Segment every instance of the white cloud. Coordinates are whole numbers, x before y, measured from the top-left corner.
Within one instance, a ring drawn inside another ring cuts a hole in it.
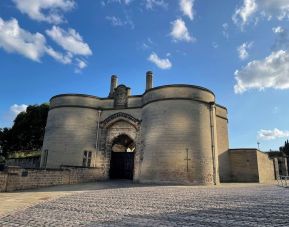
[[[184,21],[181,19],[177,19],[171,23],[172,25],[172,30],[170,34],[174,41],[181,41],[192,42],[196,40],[195,38],[190,35],[188,30],[186,26]]]
[[[275,34],[277,36],[275,41],[273,45],[273,48],[274,50],[287,49],[288,51],[289,47],[289,35],[288,30],[283,28],[280,26],[276,27],[275,26],[272,30]]]
[[[50,47],[47,47],[46,49],[46,53],[57,61],[63,64],[71,64],[72,62],[72,57],[73,57],[70,53],[64,54],[56,51]]]
[[[39,62],[44,55],[48,55],[57,61],[63,64],[72,64],[75,55],[81,55],[86,56],[92,54],[92,53],[87,44],[83,43],[82,39],[79,34],[72,29],[67,33],[62,30],[64,33],[62,37],[55,36],[55,38],[59,38],[59,42],[67,43],[63,47],[66,51],[66,53],[62,53],[53,49],[53,48],[47,45],[45,37],[39,33],[31,33],[27,31],[20,27],[17,20],[13,19],[5,21],[0,17],[0,48],[2,48],[9,53],[17,53],[25,57],[34,61]],[[82,62],[81,64],[78,64],[79,68],[81,69],[85,68]]]
[[[185,16],[188,16],[192,21],[194,18],[194,8],[193,10],[194,4],[194,0],[180,0],[180,3],[179,1],[180,8],[182,12]]]
[[[273,18],[273,17],[279,19],[277,20],[282,20],[286,18],[289,18],[289,1],[287,0],[243,0],[243,4],[241,7],[237,8],[232,18],[234,23],[242,28],[249,23],[254,18],[256,22],[260,18],[265,18],[269,20]]]
[[[277,34],[279,33],[283,33],[285,30],[280,26],[272,28],[273,32]]]
[[[246,24],[247,24],[250,18],[257,10],[257,4],[255,0],[243,0],[243,5],[239,8],[237,8],[232,18],[235,24],[237,24],[241,26],[242,27]]]
[[[13,115],[14,117],[18,115],[18,114],[22,112],[26,112],[26,108],[29,107],[25,104],[17,105],[19,104],[15,104],[10,107],[10,111]]]
[[[246,42],[244,43],[237,48],[238,54],[240,59],[243,60],[244,60],[249,57],[249,55],[248,50],[253,46],[253,42]]]
[[[68,32],[57,26],[53,26],[51,30],[46,30],[46,34],[65,50],[75,55],[81,55],[85,56],[92,55],[92,52],[88,44],[84,42],[82,38],[79,33],[78,33],[73,29],[68,29]]]
[[[45,45],[46,41],[44,36],[38,32],[33,34],[25,30],[20,27],[17,20],[13,19],[5,21],[0,17],[0,46],[6,51],[10,53],[17,53],[22,55],[34,61],[39,62],[41,57],[45,54]]]
[[[168,5],[166,1],[164,0],[143,0],[145,1],[145,5],[146,9],[152,9],[157,6],[159,7],[166,8],[168,7]]]
[[[81,73],[81,69],[82,70],[87,67],[87,63],[83,60],[78,58],[76,58],[76,67],[74,71],[76,73]]]
[[[228,39],[229,37],[229,32],[228,31],[229,27],[228,23],[224,23],[223,25],[222,23],[222,29],[223,27],[222,33],[224,37]]]
[[[267,130],[261,129],[258,133],[258,137],[259,139],[268,140],[273,140],[279,138],[284,138],[289,137],[289,131],[283,131],[276,128],[272,130]]]
[[[74,8],[75,4],[74,0],[13,0],[14,4],[15,3],[17,8],[23,13],[28,15],[31,19],[39,21],[45,21],[51,23],[59,23],[63,22],[63,17],[62,13],[70,10]]]
[[[237,82],[234,87],[235,93],[242,93],[250,89],[257,89],[262,90],[266,88],[283,89],[289,89],[289,53],[283,50],[279,50],[281,51],[272,52],[269,56],[262,60],[256,60],[249,62],[243,69],[235,71],[235,78]]]
[[[108,5],[106,4],[116,3],[128,5],[135,0],[107,0],[105,1],[101,1],[101,5],[104,6]]]
[[[113,26],[120,27],[128,25],[133,29],[134,27],[134,23],[127,17],[126,19],[122,19],[118,17],[114,16],[106,16],[105,19],[109,21],[110,21],[111,25]]]
[[[87,67],[87,63],[84,61],[79,59],[75,59],[77,60],[77,64],[78,68],[83,69]]]
[[[153,52],[148,58],[149,61],[153,63],[158,67],[162,69],[170,69],[172,66],[172,64],[168,58],[163,59],[159,58],[159,56],[155,53]]]

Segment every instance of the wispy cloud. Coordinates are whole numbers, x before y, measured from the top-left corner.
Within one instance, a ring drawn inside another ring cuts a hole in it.
[[[228,28],[229,30],[229,24],[227,23],[223,23],[222,26],[222,32],[223,36],[227,39],[229,38],[229,33]]]
[[[277,20],[282,20],[286,18],[289,18],[289,1],[285,0],[243,0],[243,4],[235,10],[234,15],[233,13],[232,19],[235,24],[239,26],[240,26],[242,30],[246,24],[247,25],[252,21],[257,21],[261,18],[265,18],[268,20],[272,19],[273,17],[279,19]]]
[[[272,130],[268,130],[262,129],[259,131],[258,132],[258,138],[264,140],[273,140],[279,138],[284,138],[289,137],[289,132],[288,130],[283,131],[276,128]]]
[[[145,5],[146,9],[152,9],[156,7],[158,7],[167,8],[168,6],[168,2],[167,4],[166,0],[143,0],[145,1]]]
[[[243,5],[239,8],[237,8],[232,18],[234,23],[242,28],[249,22],[249,20],[253,14],[257,11],[257,4],[255,0],[243,0]]]
[[[67,31],[57,26],[53,26],[50,30],[46,30],[46,34],[65,50],[75,55],[80,55],[87,56],[92,55],[92,52],[88,44],[83,41],[83,39],[78,32],[71,28],[70,27]]]
[[[252,48],[253,44],[253,42],[246,42],[244,43],[237,48],[237,51],[240,59],[243,60],[247,59],[249,56],[248,50]]]
[[[178,41],[193,42],[197,40],[192,36],[190,34],[186,26],[185,22],[181,19],[176,19],[175,21],[171,22],[172,28],[171,32],[170,34],[174,41]]]
[[[105,19],[109,21],[113,27],[114,26],[119,27],[126,26],[128,25],[129,26],[133,29],[134,28],[134,24],[131,19],[128,18],[128,17],[124,19],[119,18],[121,17],[111,16],[106,16],[106,18]]]
[[[180,6],[180,10],[182,11],[183,15],[188,16],[192,21],[194,18],[194,13],[195,13],[193,8],[194,6],[194,1],[196,0],[180,0],[179,4]]]
[[[60,23],[64,21],[63,16],[63,12],[69,11],[73,9],[76,5],[74,0],[13,0],[13,1],[18,9],[23,13],[28,15],[31,19],[38,21],[43,21],[56,24]]]
[[[153,63],[158,67],[161,69],[170,69],[172,66],[172,64],[168,58],[165,58],[161,59],[157,54],[153,52],[148,58],[149,61]]]
[[[20,113],[23,112],[25,112],[28,106],[25,104],[17,105],[19,104],[15,104],[10,107],[10,111],[13,115],[14,117]]]

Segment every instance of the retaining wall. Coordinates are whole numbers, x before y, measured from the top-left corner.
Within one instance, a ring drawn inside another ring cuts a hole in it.
[[[9,167],[8,169],[0,173],[0,192],[8,192],[18,190],[30,189],[51,186],[69,184],[74,184],[95,181],[99,180],[103,180],[103,176],[102,169],[98,168],[80,168],[54,169],[22,169],[18,167]]]

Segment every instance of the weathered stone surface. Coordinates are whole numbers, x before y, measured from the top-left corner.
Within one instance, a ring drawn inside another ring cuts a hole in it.
[[[51,170],[27,169],[15,168],[10,167],[6,172],[0,172],[0,192],[12,191],[19,190],[37,188],[57,185],[72,184],[94,181],[103,179],[103,173],[101,169],[95,168],[89,168],[91,169],[83,168],[78,169],[74,168],[59,170]]]
[[[288,189],[282,188],[276,186],[254,185],[230,185],[218,187],[163,186],[134,185],[123,182],[115,183],[110,182],[104,183],[96,190],[89,190],[64,196],[50,201],[45,201],[24,210],[20,210],[14,213],[0,218],[0,226],[103,226],[267,226],[271,227],[276,226],[289,226],[289,220],[288,212],[289,208],[289,202]]]
[[[273,159],[269,158],[268,154],[261,152],[256,149],[231,149],[229,152],[230,156],[230,160],[232,173],[232,181],[237,182],[257,182],[262,183],[271,182],[275,180]]]

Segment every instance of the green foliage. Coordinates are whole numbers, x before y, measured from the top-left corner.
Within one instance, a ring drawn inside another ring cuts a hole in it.
[[[284,146],[283,146],[279,148],[280,152],[282,152],[288,156],[289,156],[289,141],[288,140],[286,141],[285,142]]]
[[[41,155],[41,151],[37,150],[38,151],[18,151],[12,152],[8,154],[8,158],[16,158],[14,159],[21,158],[36,157],[40,157]]]
[[[48,104],[43,104],[41,105],[31,105],[27,107],[26,112],[22,112],[17,115],[14,121],[14,123],[11,129],[8,128],[0,129],[0,145],[2,149],[3,154],[7,157],[8,153],[11,153],[17,151],[36,151],[41,149],[43,141],[46,123],[48,114],[49,106]]]
[[[5,157],[4,157],[0,155],[0,164],[4,164],[5,162]]]

